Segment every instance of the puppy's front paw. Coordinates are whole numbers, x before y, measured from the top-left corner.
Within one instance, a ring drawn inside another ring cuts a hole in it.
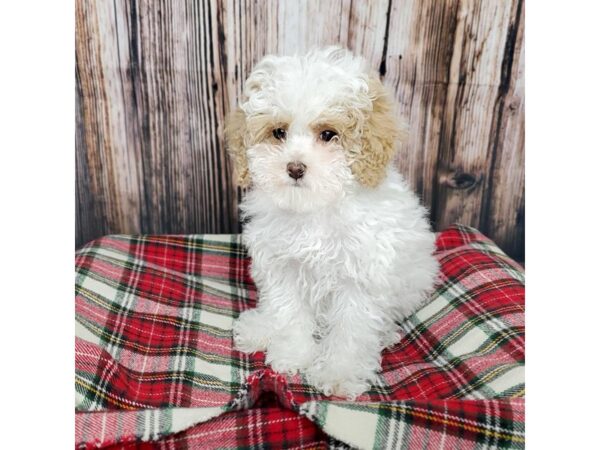
[[[303,335],[299,334],[293,335],[285,334],[274,336],[267,348],[266,361],[275,371],[292,375],[300,371],[307,369],[314,361],[316,357],[316,345],[311,335]]]
[[[348,372],[342,375],[336,370],[332,371],[316,368],[312,367],[307,373],[308,382],[327,396],[333,395],[347,398],[349,400],[354,400],[370,388],[371,383],[376,377],[376,372],[359,374]]]
[[[314,386],[328,396],[333,395],[344,397],[353,400],[361,394],[368,390],[371,385],[377,378],[377,372],[381,369],[378,358],[368,358],[367,355],[359,356],[357,351],[357,354],[351,354],[347,356],[338,353],[328,358],[323,355],[311,366],[307,372],[307,378],[310,384]]]
[[[233,335],[234,345],[237,350],[246,353],[252,353],[266,350],[269,340],[269,334],[268,332],[270,325],[265,323],[266,319],[258,310],[254,309],[242,312],[233,325]]]

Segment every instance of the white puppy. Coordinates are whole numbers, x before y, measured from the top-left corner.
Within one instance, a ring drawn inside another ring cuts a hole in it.
[[[325,393],[354,398],[369,388],[381,367],[381,351],[400,340],[397,323],[415,311],[432,289],[439,266],[432,255],[435,239],[427,221],[425,209],[390,164],[399,135],[389,98],[377,77],[369,74],[365,61],[340,47],[312,51],[301,57],[266,56],[255,68],[245,84],[244,97],[238,110],[230,115],[226,128],[227,147],[232,155],[239,184],[250,189],[240,207],[245,218],[243,239],[252,259],[252,276],[258,289],[258,308],[243,312],[234,324],[234,338],[237,349],[244,352],[266,351],[266,360],[275,370],[293,373],[300,370],[310,383]]]

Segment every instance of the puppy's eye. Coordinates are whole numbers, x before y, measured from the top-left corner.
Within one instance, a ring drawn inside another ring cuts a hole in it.
[[[328,142],[337,135],[337,133],[331,130],[325,130],[321,132],[319,137],[322,141],[327,142]]]
[[[277,128],[273,130],[273,135],[277,140],[284,141],[286,138],[287,134],[285,129],[281,128]]]

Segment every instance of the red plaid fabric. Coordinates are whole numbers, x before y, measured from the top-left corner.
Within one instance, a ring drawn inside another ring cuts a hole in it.
[[[436,254],[442,266],[442,279],[430,302],[401,324],[405,338],[383,354],[383,369],[379,382],[354,402],[319,394],[299,375],[291,377],[273,372],[264,362],[264,354],[246,355],[232,349],[231,325],[241,311],[256,306],[256,291],[248,272],[248,260],[238,235],[142,236],[108,236],[87,244],[76,253],[76,439],[77,447],[150,448],[320,448],[349,446],[359,448],[524,448],[524,284],[522,268],[476,230],[456,225],[438,235]]]
[[[288,409],[276,407],[258,407],[246,410],[228,412],[210,421],[195,425],[181,433],[173,434],[158,441],[152,442],[133,442],[126,444],[109,445],[107,449],[139,450],[162,449],[175,449],[184,448],[191,449],[241,448],[325,449],[343,445],[330,438],[315,424],[306,418]]]

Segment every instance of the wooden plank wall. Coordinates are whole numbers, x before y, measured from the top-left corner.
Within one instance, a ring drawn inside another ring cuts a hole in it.
[[[76,64],[77,95],[76,144],[77,246],[107,233],[229,233],[238,231],[237,204],[241,193],[233,183],[223,144],[223,117],[234,106],[252,66],[266,53],[301,53],[314,46],[341,44],[366,57],[396,96],[399,116],[409,124],[410,138],[394,162],[431,209],[432,224],[439,230],[456,221],[477,227],[498,242],[503,249],[517,259],[524,260],[524,97],[523,0],[393,0],[371,1],[341,0],[202,0],[186,1],[142,0],[76,0]]]

